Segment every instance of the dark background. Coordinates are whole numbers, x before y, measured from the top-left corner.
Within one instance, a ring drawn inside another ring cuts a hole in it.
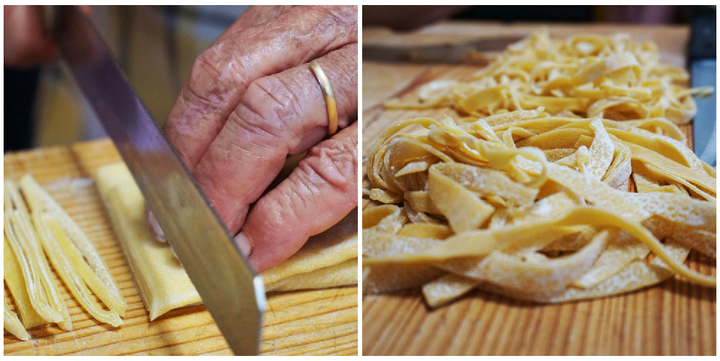
[[[393,28],[397,30],[410,30],[441,19],[479,21],[565,23],[584,23],[591,22],[614,23],[643,24],[690,24],[694,18],[702,14],[715,14],[715,6],[607,6],[589,5],[567,6],[489,6],[363,6],[363,26],[383,26]]]

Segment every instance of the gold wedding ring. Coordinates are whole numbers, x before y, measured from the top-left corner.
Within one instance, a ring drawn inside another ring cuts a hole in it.
[[[320,85],[326,101],[328,116],[328,133],[330,137],[336,133],[338,126],[338,118],[337,107],[333,91],[332,90],[330,82],[320,65],[315,61],[310,62],[310,67],[317,79]]]

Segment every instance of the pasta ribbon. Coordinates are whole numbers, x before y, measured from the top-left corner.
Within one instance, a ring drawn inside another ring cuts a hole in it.
[[[475,288],[538,302],[560,302],[632,291],[664,280],[676,274],[705,287],[716,287],[716,278],[694,271],[682,263],[692,248],[714,259],[716,252],[716,181],[714,169],[701,161],[686,146],[677,125],[659,118],[630,121],[552,115],[546,108],[499,113],[482,118],[437,121],[423,117],[398,123],[385,130],[368,156],[367,173],[372,187],[364,194],[385,205],[370,207],[363,212],[363,279],[365,292],[376,293],[421,286],[429,306],[436,307],[454,299]],[[577,67],[578,74],[563,81],[542,83],[544,89],[563,89],[577,77],[601,86],[611,72],[630,82],[649,77],[641,62],[633,62],[629,53],[614,58],[589,60]],[[408,134],[406,127],[421,128]],[[593,42],[606,47],[615,43]]]

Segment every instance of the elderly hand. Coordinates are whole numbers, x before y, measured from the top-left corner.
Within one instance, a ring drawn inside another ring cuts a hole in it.
[[[329,6],[325,7],[251,7],[203,53],[196,59],[190,75],[164,126],[164,131],[232,234],[236,234],[235,241],[257,271],[261,272],[294,254],[310,237],[331,227],[357,206],[357,177],[358,129],[357,122],[358,86],[357,39],[358,27],[356,6]],[[338,132],[328,139],[328,111],[322,90],[308,63],[316,60],[329,78],[337,102]],[[265,191],[282,168],[287,156],[308,152],[290,176],[273,189]],[[163,234],[151,215],[151,222],[159,237]]]

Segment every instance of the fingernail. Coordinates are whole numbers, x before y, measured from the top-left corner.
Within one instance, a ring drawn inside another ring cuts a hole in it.
[[[245,233],[241,231],[241,232],[237,234],[234,238],[235,241],[241,252],[247,257],[249,257],[253,250],[253,246],[252,243],[248,237]]]
[[[148,212],[148,220],[150,225],[157,240],[164,243],[167,241],[163,231],[152,212]]]
[[[176,253],[172,247],[171,245],[170,247],[171,251],[176,260],[180,261],[179,260],[179,258]]]

